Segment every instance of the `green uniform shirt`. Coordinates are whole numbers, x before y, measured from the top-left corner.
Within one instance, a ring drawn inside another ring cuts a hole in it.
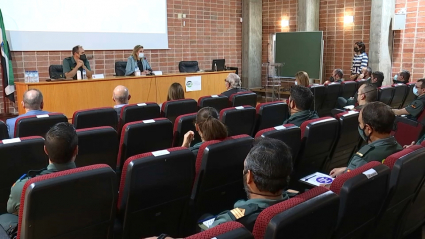
[[[418,97],[418,98],[411,103],[405,108],[406,110],[410,115],[412,117],[416,120],[417,118],[421,113],[424,109],[425,103],[425,94]]]
[[[382,162],[390,155],[400,151],[404,148],[396,141],[394,137],[390,137],[386,138],[375,141],[369,144],[362,147],[351,159],[347,168],[347,170],[353,170],[370,162],[375,161]]]
[[[201,146],[203,142],[200,142],[196,144],[189,148],[195,156],[196,159],[199,149]]]
[[[10,213],[18,215],[20,204],[22,191],[25,184],[29,179],[40,175],[43,175],[66,170],[76,168],[76,166],[74,162],[68,162],[70,163],[62,164],[49,164],[46,169],[38,170],[34,170],[30,171],[25,175],[16,181],[14,185],[12,186],[11,191],[8,202],[7,203],[7,211]]]
[[[293,124],[299,127],[300,127],[302,123],[308,120],[315,119],[319,118],[316,112],[315,111],[305,110],[293,114],[286,120],[282,123],[285,124]]]
[[[76,66],[77,64],[73,56],[69,57],[68,57],[63,60],[63,71],[64,75],[69,72],[73,70]],[[87,59],[84,61],[84,65],[85,65],[87,69],[91,71],[90,64],[88,60]],[[82,73],[83,69],[82,67],[81,67],[79,69]],[[77,75],[76,75],[72,78],[77,79]]]

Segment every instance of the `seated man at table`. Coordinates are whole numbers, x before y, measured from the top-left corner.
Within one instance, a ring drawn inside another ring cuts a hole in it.
[[[78,45],[72,48],[72,52],[73,56],[65,58],[63,61],[63,72],[65,76],[66,79],[77,79],[77,71],[80,70],[82,75],[84,69],[86,72],[87,78],[92,78],[93,72],[91,70],[89,61],[88,61],[83,48],[83,47]]]
[[[14,137],[15,125],[17,119],[21,117],[27,116],[36,115],[48,114],[50,112],[44,111],[42,110],[44,105],[42,93],[39,90],[35,89],[31,89],[27,91],[26,91],[23,96],[23,100],[21,103],[25,110],[25,114],[19,115],[18,117],[12,118],[6,120],[7,128],[8,126],[9,137],[12,138]]]
[[[248,90],[241,87],[241,81],[240,77],[236,74],[234,73],[230,73],[225,80],[225,83],[227,90],[224,92],[220,94],[229,97],[233,94],[240,92],[244,92],[248,91]]]
[[[417,119],[421,114],[425,107],[425,78],[424,78],[417,80],[417,81],[413,89],[413,93],[417,96],[417,99],[412,102],[406,107],[402,109],[393,109],[393,111],[397,116],[402,115],[407,115],[407,119],[408,118],[412,120],[417,121]]]
[[[302,123],[308,120],[315,119],[319,118],[316,112],[309,110],[314,100],[313,94],[309,88],[301,86],[295,85],[291,87],[290,92],[289,103],[288,105],[290,109],[290,117],[282,123],[285,124],[293,124],[300,127]]]
[[[127,87],[120,85],[114,88],[112,100],[115,102],[114,108],[117,112],[119,118],[121,113],[121,108],[126,105],[128,105],[129,99],[130,101],[131,96]]]

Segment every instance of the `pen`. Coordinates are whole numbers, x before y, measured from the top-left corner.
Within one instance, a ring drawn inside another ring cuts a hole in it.
[[[310,177],[305,179],[306,182],[308,180],[315,177],[317,175],[314,175]]]

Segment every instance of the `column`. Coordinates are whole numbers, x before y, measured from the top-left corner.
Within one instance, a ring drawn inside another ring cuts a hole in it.
[[[320,1],[318,0],[298,0],[297,23],[297,31],[319,31],[319,15]]]

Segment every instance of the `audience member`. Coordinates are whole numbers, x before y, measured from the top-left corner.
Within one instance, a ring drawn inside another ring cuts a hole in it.
[[[343,77],[343,73],[342,69],[335,69],[332,74],[332,75],[329,80],[324,83],[327,84],[334,82],[340,83],[344,80]]]
[[[394,123],[395,117],[394,113],[391,111],[390,107],[381,102],[371,102],[373,103],[366,104],[360,112],[358,119],[359,123],[358,130],[360,135],[364,141],[366,141],[367,145],[363,146],[350,160],[348,167],[335,168],[330,173],[331,177],[336,177],[346,172],[348,172],[366,164],[372,161],[377,161],[381,162],[390,155],[402,150],[402,148],[391,134],[392,128]]]
[[[370,81],[372,73],[372,71],[371,67],[362,67],[361,72],[362,73],[358,76],[357,80],[366,80]]]
[[[369,81],[369,83],[373,84],[377,88],[381,87],[384,80],[384,76],[383,72],[379,71],[374,71],[372,74],[372,76]]]
[[[38,170],[32,170],[20,177],[12,187],[9,199],[7,205],[7,212],[10,214],[4,214],[0,216],[0,223],[6,231],[11,224],[17,224],[22,192],[25,183],[31,178],[56,172],[76,168],[74,161],[78,152],[78,139],[76,131],[72,125],[66,122],[62,122],[53,126],[46,134],[44,150],[49,158],[49,164],[46,169]]]
[[[422,78],[417,81],[414,88],[413,89],[413,93],[417,96],[418,96],[416,100],[415,100],[406,107],[402,109],[393,109],[393,111],[397,116],[402,115],[407,115],[408,118],[413,120],[417,120],[418,116],[421,114],[424,109],[425,103],[425,78]]]
[[[376,101],[378,96],[378,92],[376,86],[372,84],[362,84],[356,92],[354,97],[350,97],[347,101],[346,99],[342,97],[338,97],[337,103],[339,107],[339,109],[343,109],[345,107],[351,105],[355,105],[357,101],[357,106],[354,107],[354,110],[360,111],[362,109],[365,104]]]
[[[72,52],[73,56],[65,58],[63,61],[63,72],[66,79],[77,79],[77,72],[79,69],[82,75],[84,69],[88,78],[91,78],[93,74],[93,71],[91,71],[90,64],[86,57],[85,52],[82,46],[76,45],[78,46],[73,47]]]
[[[399,74],[394,76],[393,83],[396,84],[401,83],[405,84],[409,83],[410,76],[410,72],[406,70],[402,70],[403,71],[399,72]]]
[[[310,84],[309,76],[307,72],[303,71],[300,71],[296,73],[295,78],[295,85],[299,85],[301,86],[308,87]]]
[[[113,90],[113,94],[112,99],[115,103],[114,108],[117,112],[119,118],[121,113],[121,108],[126,105],[128,105],[129,99],[130,101],[131,96],[127,87],[120,85],[119,85]]]
[[[178,83],[173,83],[169,88],[167,97],[167,101],[176,100],[185,99],[184,91],[182,85]]]
[[[126,66],[126,70],[125,75],[127,76],[131,75],[135,75],[135,68],[139,68],[141,74],[145,74],[144,75],[152,73],[152,71],[151,67],[146,58],[144,54],[144,50],[143,46],[139,45],[136,45],[133,50],[132,55],[128,57]]]
[[[229,97],[233,94],[240,92],[243,92],[248,91],[248,90],[241,87],[241,81],[240,77],[236,74],[234,73],[230,73],[225,80],[226,89],[228,89],[224,92],[220,94]]]
[[[190,145],[194,138],[194,131],[188,131],[184,136],[184,141],[182,146],[190,149],[194,154],[196,158],[199,149],[203,142],[213,140],[221,140],[226,138],[228,134],[226,126],[219,120],[219,115],[215,108],[209,107],[204,107],[197,112],[195,123],[196,131],[198,132],[201,138],[202,142],[196,144],[190,147]]]
[[[299,128],[303,122],[309,120],[318,118],[316,111],[311,111],[310,108],[314,100],[313,94],[309,88],[302,86],[295,85],[291,87],[289,100],[290,116],[288,119],[283,122],[283,124],[292,124],[297,125]]]
[[[50,112],[44,111],[42,110],[44,106],[43,97],[42,93],[38,90],[36,89],[31,89],[27,91],[26,91],[23,96],[23,100],[21,103],[26,113],[18,116],[18,117],[7,119],[6,122],[8,129],[9,137],[12,138],[14,137],[15,125],[16,120],[20,118],[21,117],[35,115],[47,114]]]
[[[361,72],[362,67],[367,67],[368,65],[368,56],[366,53],[366,48],[364,43],[360,41],[355,43],[354,48],[355,53],[352,62],[351,74],[350,79],[352,80],[356,80],[360,74]]]

